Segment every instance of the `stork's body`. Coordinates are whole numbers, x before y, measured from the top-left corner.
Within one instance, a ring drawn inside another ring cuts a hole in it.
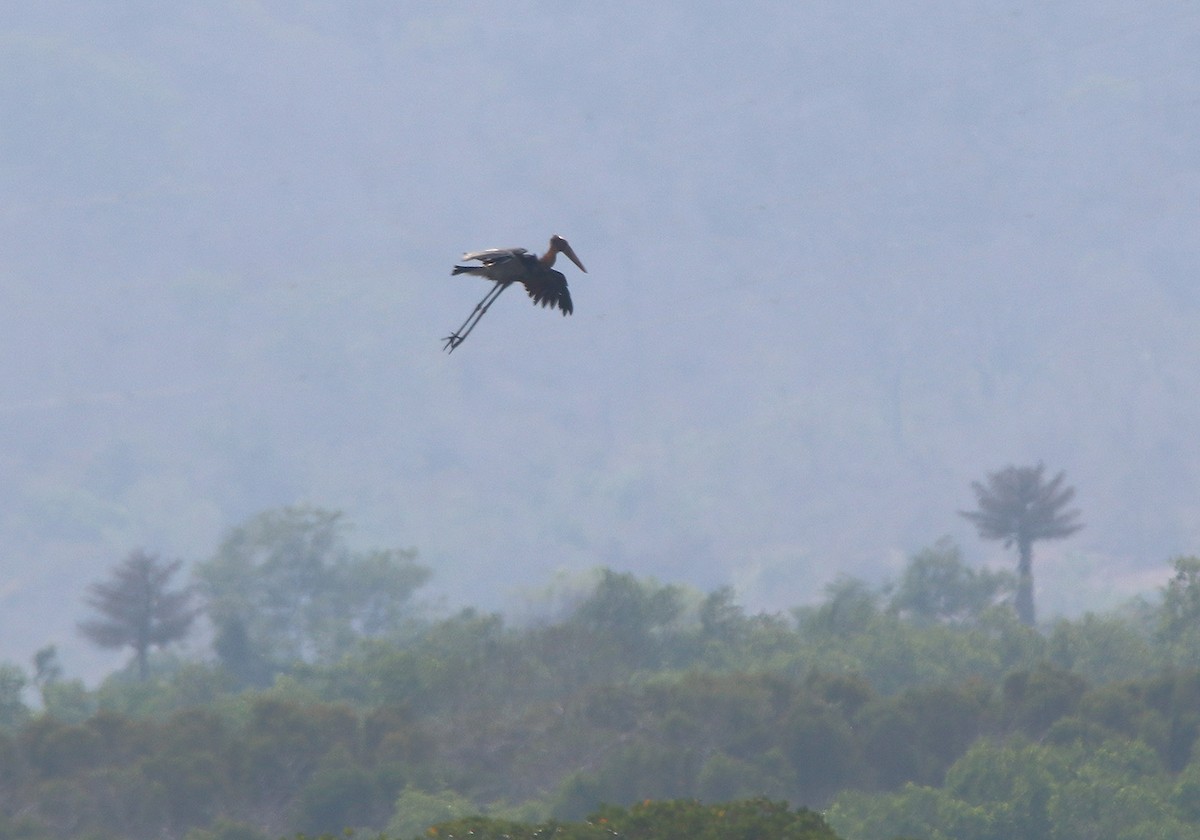
[[[479,303],[465,322],[446,339],[445,349],[451,353],[465,339],[501,292],[516,281],[521,283],[535,304],[560,310],[564,316],[573,313],[573,305],[565,276],[553,268],[558,253],[563,253],[586,274],[585,268],[565,239],[556,235],[551,237],[549,248],[540,258],[530,255],[525,248],[491,249],[464,254],[463,260],[480,262],[477,266],[455,265],[451,275],[470,274],[490,279],[496,284]]]

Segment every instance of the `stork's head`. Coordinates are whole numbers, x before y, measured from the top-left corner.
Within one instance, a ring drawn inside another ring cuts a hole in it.
[[[551,237],[549,249],[547,253],[548,263],[552,265],[554,261],[554,255],[560,252],[564,254],[582,271],[586,274],[586,269],[581,262],[566,239],[556,234]]]

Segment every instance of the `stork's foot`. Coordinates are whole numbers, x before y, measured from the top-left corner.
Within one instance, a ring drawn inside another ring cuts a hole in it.
[[[454,349],[462,343],[464,337],[459,335],[458,333],[453,333],[444,339],[446,343],[443,349],[447,352],[453,352]]]

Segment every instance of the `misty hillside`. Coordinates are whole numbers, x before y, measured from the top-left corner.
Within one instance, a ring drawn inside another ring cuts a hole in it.
[[[604,565],[707,588],[731,582],[751,607],[778,608],[812,600],[839,573],[881,578],[944,533],[958,538],[977,562],[1009,563],[1000,545],[980,543],[956,511],[972,504],[968,483],[1007,464],[1043,461],[1075,485],[1087,528],[1067,542],[1040,547],[1036,572],[1043,611],[1092,609],[1164,582],[1170,556],[1195,551],[1200,529],[1200,415],[1196,197],[1200,184],[1200,10],[1185,2],[940,4],[753,3],[735,10],[624,4],[595,11],[549,3],[452,3],[411,9],[383,2],[108,4],[75,0],[0,12],[0,387],[0,657],[25,660],[36,647],[57,641],[75,668],[86,653],[74,630],[85,587],[136,545],[193,561],[210,555],[225,529],[261,510],[302,501],[347,511],[365,544],[415,547],[452,601],[494,604],[548,577]],[[552,232],[568,236],[589,272],[566,268],[577,312],[564,319],[510,291],[457,353],[442,354],[440,339],[465,317],[487,286],[448,271],[464,249],[517,245],[540,250]]]

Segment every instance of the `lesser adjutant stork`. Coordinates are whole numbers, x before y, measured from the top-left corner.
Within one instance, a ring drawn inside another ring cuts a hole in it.
[[[496,284],[478,304],[463,324],[446,338],[445,350],[451,352],[463,342],[501,292],[515,282],[521,283],[535,304],[560,310],[564,316],[573,313],[573,305],[565,276],[553,268],[558,252],[564,254],[582,271],[587,272],[567,241],[561,236],[555,235],[550,238],[549,249],[540,257],[536,257],[523,248],[490,249],[463,254],[464,261],[479,261],[479,265],[469,266],[455,265],[451,275],[472,274],[492,281]]]

